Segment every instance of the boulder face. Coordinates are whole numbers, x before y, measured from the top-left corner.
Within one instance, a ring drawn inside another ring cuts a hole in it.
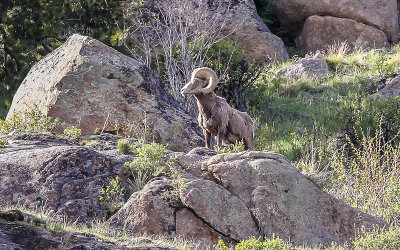
[[[384,98],[388,98],[396,96],[399,96],[400,98],[400,76],[397,76],[391,80],[378,92],[372,95],[372,97],[377,98],[375,97]]]
[[[119,227],[126,225],[147,235],[153,234],[154,217],[161,216],[169,223],[162,223],[157,232],[170,235],[176,234],[204,243],[212,243],[219,239],[236,242],[251,236],[265,236],[270,237],[274,234],[287,241],[291,241],[294,245],[323,246],[329,246],[333,241],[342,244],[350,241],[357,233],[360,228],[364,227],[368,230],[376,226],[381,227],[387,225],[383,220],[369,215],[350,207],[326,193],[322,191],[295,168],[291,166],[283,156],[274,153],[256,152],[246,152],[230,154],[211,155],[207,150],[195,149],[187,154],[181,153],[175,153],[170,156],[179,172],[180,191],[178,200],[172,200],[162,192],[166,188],[152,188],[165,186],[166,182],[159,180],[152,181],[142,190],[132,195],[128,203],[109,220],[111,224]],[[145,200],[137,197],[154,197]],[[184,224],[188,222],[193,224],[189,226]]]
[[[229,33],[233,32],[232,37],[233,40],[238,43],[239,47],[245,51],[251,58],[258,59],[263,59],[270,58],[275,61],[284,61],[290,58],[289,57],[283,42],[279,37],[271,33],[271,32],[258,15],[255,4],[253,0],[244,0],[240,1],[232,1],[232,6],[229,12],[224,14],[223,18],[225,22],[226,28]],[[208,11],[212,11],[212,9]]]
[[[356,21],[378,29],[384,32],[391,43],[399,42],[399,29],[397,7],[397,0],[391,0],[323,0],[271,0],[276,11],[279,20],[282,26],[294,37],[298,36],[301,32],[303,26],[307,18],[314,15],[328,16],[351,19]]]
[[[99,200],[100,190],[109,184],[109,180],[121,173],[123,163],[131,159],[124,156],[111,156],[93,150],[87,147],[80,146],[50,135],[30,134],[7,137],[8,145],[0,150],[0,206],[15,205],[22,206],[32,209],[43,207],[57,215],[66,215],[70,220],[90,224],[91,221],[105,219],[108,213],[107,209]],[[129,185],[125,186],[129,191]]]
[[[286,61],[289,57],[283,42],[279,37],[271,33],[271,32],[258,15],[256,7],[253,0],[228,1],[206,0],[191,0],[193,3],[193,8],[203,8],[201,11],[207,16],[220,23],[222,34],[234,42],[238,44],[239,48],[244,50],[249,57],[253,59],[271,59],[275,61]],[[162,7],[159,0],[145,0],[143,5],[147,8],[156,10]],[[173,1],[169,0],[163,0],[166,1]]]
[[[388,47],[389,43],[385,34],[385,33],[378,29],[350,19],[327,16],[323,17],[319,16],[311,16],[307,18],[301,33],[296,40],[297,46],[298,46],[308,52],[325,51],[334,45],[338,46],[344,42],[348,45],[349,50],[353,50],[357,48],[379,48]]]
[[[329,66],[324,58],[321,54],[317,54],[312,57],[307,57],[299,60],[291,65],[280,70],[275,73],[286,81],[297,81],[303,78],[312,79],[317,79],[327,77],[329,70]]]
[[[36,64],[30,71],[19,88],[13,100],[7,119],[11,117],[18,112],[23,112],[28,109],[36,108],[44,114],[51,117],[57,117],[68,126],[73,125],[82,129],[83,135],[94,132],[96,128],[101,131],[116,132],[116,127],[120,127],[122,133],[143,136],[150,131],[155,140],[166,140],[178,148],[186,149],[193,145],[202,145],[201,131],[195,120],[185,114],[163,85],[160,78],[139,62],[122,54],[100,42],[89,37],[77,35],[73,35],[61,46]],[[56,132],[62,132],[60,126]]]

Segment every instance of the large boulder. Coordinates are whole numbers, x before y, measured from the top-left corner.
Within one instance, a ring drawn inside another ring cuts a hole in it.
[[[324,0],[271,0],[275,9],[280,22],[284,29],[286,30],[294,37],[298,36],[301,32],[303,26],[308,17],[315,15],[328,16],[351,19],[369,26],[377,28],[385,33],[389,41],[393,43],[399,41],[399,31],[397,7],[397,0]]]
[[[369,215],[350,207],[321,190],[312,182],[305,177],[282,156],[274,153],[256,152],[246,152],[231,154],[221,154],[212,156],[207,150],[197,149],[186,154],[182,153],[175,153],[170,156],[178,171],[179,194],[180,201],[171,202],[166,192],[160,192],[166,188],[151,188],[156,184],[161,187],[167,184],[160,181],[152,182],[141,191],[134,194],[124,208],[110,219],[111,224],[127,225],[131,228],[137,227],[139,231],[152,234],[152,228],[161,222],[154,222],[154,218],[162,216],[167,223],[161,223],[158,232],[169,235],[176,234],[202,242],[214,243],[216,238],[226,239],[235,242],[253,236],[266,236],[270,237],[274,234],[295,245],[328,246],[333,242],[343,244],[351,241],[361,228],[370,229],[387,225],[383,220]],[[154,197],[146,201],[139,197]],[[194,224],[185,226],[186,221]],[[145,206],[140,204],[151,204]]]
[[[297,45],[302,48],[307,52],[326,51],[332,46],[338,46],[343,43],[346,42],[350,51],[351,51],[357,48],[381,48],[390,46],[388,40],[384,32],[372,26],[366,25],[357,21],[345,18],[340,18],[328,16],[311,16],[307,18],[301,33],[296,40]]]
[[[108,221],[109,224],[118,229],[123,230],[127,230],[134,233],[148,236],[157,235],[172,235],[176,232],[175,225],[175,221],[173,203],[164,198],[169,190],[173,190],[170,184],[165,178],[161,179],[156,179],[150,182],[141,190],[133,194],[125,205],[112,217]]]
[[[186,149],[193,145],[198,145],[202,143],[201,132],[196,121],[183,112],[161,82],[160,78],[139,62],[122,54],[100,42],[87,36],[73,35],[64,44],[33,66],[19,88],[13,100],[7,119],[11,117],[18,112],[23,112],[29,109],[37,109],[47,116],[58,118],[68,126],[73,125],[79,127],[84,135],[93,132],[97,129],[110,132],[116,132],[116,127],[122,128],[122,133],[140,136],[150,132],[154,139],[167,141],[175,147]],[[59,127],[57,131],[62,131]]]
[[[230,12],[224,13],[221,19],[225,21],[227,33],[233,33],[230,38],[238,43],[239,47],[245,51],[251,58],[258,59],[263,59],[270,58],[275,61],[286,61],[289,57],[283,42],[279,37],[271,33],[271,32],[259,16],[253,0],[243,0],[241,1],[231,1]],[[215,15],[219,13],[211,13]],[[212,12],[212,9],[207,10]]]
[[[215,28],[221,33],[221,37],[227,36],[227,38],[238,44],[240,49],[243,49],[250,58],[255,59],[271,59],[277,61],[282,61],[287,60],[289,56],[282,40],[271,32],[259,16],[253,0],[230,1],[206,0],[192,0],[194,12],[199,10],[196,8],[201,8],[200,13],[210,18],[210,23],[214,27],[214,21],[217,24]],[[145,0],[143,5],[147,8],[157,13],[158,9],[162,8],[162,4],[160,4],[160,0]],[[165,0],[176,3],[182,0]],[[187,4],[188,0],[183,0]]]
[[[224,235],[236,241],[246,240],[252,236],[260,236],[255,222],[249,209],[239,197],[231,193],[223,187],[210,180],[203,180],[199,179],[188,182],[182,190],[180,194],[180,198],[184,205],[192,209],[196,214],[198,216],[209,223],[212,228]]]
[[[77,145],[50,135],[31,134],[6,137],[8,145],[0,150],[0,206],[15,205],[22,206],[32,209],[38,209],[42,207],[58,215],[67,216],[69,220],[90,224],[91,221],[105,219],[110,211],[99,201],[100,190],[109,184],[109,180],[122,173],[122,164],[132,158],[124,156],[111,156],[105,153],[95,151],[87,147]],[[124,186],[129,190],[129,185]]]

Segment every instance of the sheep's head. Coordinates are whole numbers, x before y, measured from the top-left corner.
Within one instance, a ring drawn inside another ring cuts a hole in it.
[[[191,80],[181,89],[181,93],[182,95],[193,94],[204,94],[211,93],[216,87],[218,83],[218,78],[216,74],[212,69],[205,67],[201,68],[199,68],[195,69],[192,73]]]

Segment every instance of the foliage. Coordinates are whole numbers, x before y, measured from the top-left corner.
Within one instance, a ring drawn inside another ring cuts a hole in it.
[[[236,141],[234,144],[224,147],[221,148],[216,145],[214,148],[215,152],[219,154],[222,153],[236,153],[240,152],[245,151],[245,146],[243,140],[239,140],[241,141]]]
[[[164,79],[169,85],[171,93],[182,105],[186,111],[193,112],[196,106],[193,97],[181,97],[180,90],[190,78],[192,72],[196,67],[203,66],[207,60],[207,51],[217,42],[221,39],[222,33],[221,23],[224,23],[224,17],[219,15],[205,15],[201,8],[194,8],[195,5],[201,5],[205,3],[200,0],[189,1],[183,0],[171,0],[157,2],[157,8],[146,6],[143,8],[137,8],[137,4],[129,5],[126,14],[127,24],[122,41],[128,51],[136,58],[146,65],[150,67]],[[215,3],[215,12],[219,13],[225,11],[229,7],[224,4]]]
[[[246,240],[243,240],[234,247],[228,247],[223,241],[219,241],[217,245],[216,245],[214,249],[219,250],[273,250],[286,250],[290,249],[281,238],[273,236],[271,239],[267,238],[264,239],[264,241],[259,241],[259,239],[252,237]]]
[[[91,36],[117,48],[118,46],[115,42],[119,27],[122,23],[122,6],[119,0],[68,0],[64,1],[58,0],[51,1],[37,0],[8,0],[1,4],[0,15],[0,112],[0,118],[4,117],[6,112],[4,108],[10,108],[12,96],[33,64],[62,44],[68,36],[74,33],[78,33]]]
[[[128,173],[131,177],[130,183],[133,191],[137,191],[143,188],[146,183],[152,178],[162,173],[167,165],[167,163],[164,158],[168,152],[168,151],[164,145],[153,142],[154,143],[149,144],[145,144],[140,147],[137,147],[136,150],[138,154],[134,160],[130,162],[126,162],[123,166]]]
[[[99,141],[95,140],[90,140],[84,139],[80,142],[84,145],[89,146],[94,146],[92,147],[100,145]]]
[[[19,134],[26,133],[50,133],[59,123],[57,118],[55,119],[45,116],[38,108],[34,108],[22,113],[17,111],[13,116],[6,120],[0,120],[0,134],[4,134],[3,135],[11,133],[11,132]]]
[[[3,148],[7,145],[7,141],[4,139],[0,139],[0,148]]]
[[[239,49],[230,41],[222,41],[214,44],[207,53],[208,59],[205,63],[205,65],[215,70],[220,77],[220,81],[215,92],[225,98],[230,105],[239,110],[246,111],[247,105],[246,93],[251,90],[254,83],[265,68],[267,62],[255,61],[250,63],[244,51]]]
[[[168,163],[168,167],[165,172],[166,176],[168,176],[170,185],[173,187],[171,190],[168,190],[163,193],[163,197],[170,200],[175,201],[175,206],[180,207],[184,207],[181,200],[180,199],[180,194],[186,186],[186,182],[181,173],[177,168],[169,164]]]
[[[255,0],[254,2],[256,6],[258,14],[271,31],[274,34],[281,38],[285,44],[286,45],[292,47],[296,46],[295,45],[294,40],[288,34],[286,30],[281,27],[278,19],[274,10],[271,0]]]
[[[117,143],[117,147],[120,153],[125,155],[129,155],[133,154],[132,147],[129,142],[128,140],[124,139],[119,139]]]
[[[330,165],[334,175],[331,186],[327,187],[327,191],[336,197],[365,212],[385,219],[390,223],[399,219],[400,213],[400,200],[399,196],[400,192],[400,146],[397,144],[392,145],[393,140],[386,142],[383,137],[382,130],[375,132],[375,136],[372,136],[368,133],[362,135],[360,147],[356,147],[350,140],[331,160]],[[347,155],[349,150],[345,151],[345,146],[350,147],[350,156]]]
[[[62,137],[64,137],[66,139],[73,141],[78,141],[82,135],[82,130],[77,128],[78,127],[72,126],[70,126],[65,129],[64,129]]]
[[[194,250],[204,250],[204,245],[185,239],[175,236],[175,237],[160,235],[155,235],[147,237],[146,238],[151,240],[144,242],[142,235],[110,227],[110,223],[97,221],[89,224],[81,224],[74,222],[70,222],[66,216],[55,214],[52,210],[45,207],[35,208],[35,210],[25,208],[25,207],[16,206],[4,207],[0,206],[0,210],[12,210],[17,209],[26,214],[33,215],[42,220],[46,221],[45,229],[57,231],[57,234],[62,236],[65,235],[59,248],[71,248],[69,242],[70,238],[69,236],[71,232],[75,235],[81,234],[86,237],[89,236],[100,242],[106,242],[113,243],[120,247],[131,248],[157,248],[180,249],[185,250],[189,249]],[[63,232],[67,232],[67,234],[63,234]]]
[[[103,203],[110,213],[110,214],[114,214],[117,211],[123,206],[124,202],[124,194],[125,188],[120,186],[119,176],[116,176],[116,177],[110,180],[109,184],[106,188],[102,188],[100,191],[101,196],[100,194],[99,200]]]
[[[386,142],[395,136],[400,128],[400,98],[396,97],[388,98],[370,98],[370,95],[375,93],[391,79],[400,65],[400,46],[394,46],[390,51],[382,50],[374,50],[368,51],[358,50],[352,53],[346,51],[345,45],[331,49],[325,57],[333,70],[327,78],[314,80],[305,79],[295,82],[286,82],[276,75],[277,70],[290,65],[293,61],[277,64],[267,68],[259,77],[250,91],[246,95],[251,116],[255,118],[256,129],[255,144],[256,149],[272,151],[284,154],[290,161],[298,161],[306,152],[312,141],[315,146],[321,146],[323,151],[328,150],[333,150],[331,143],[334,138],[347,134],[355,144],[355,138],[361,136],[360,132],[369,129],[373,136],[381,121],[382,133]]]
[[[382,249],[393,250],[400,249],[400,228],[393,226],[387,230],[377,230],[373,232],[366,233],[364,236],[357,238],[354,242],[354,249],[358,250],[367,249]]]

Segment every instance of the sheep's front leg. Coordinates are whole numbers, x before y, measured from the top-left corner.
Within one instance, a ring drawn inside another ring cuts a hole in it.
[[[211,140],[212,138],[210,133],[204,129],[203,128],[203,132],[206,144],[206,148],[211,148]]]
[[[218,143],[218,145],[217,143],[218,147],[222,148],[222,141],[224,137],[226,130],[226,128],[222,126],[218,127],[217,139]]]

